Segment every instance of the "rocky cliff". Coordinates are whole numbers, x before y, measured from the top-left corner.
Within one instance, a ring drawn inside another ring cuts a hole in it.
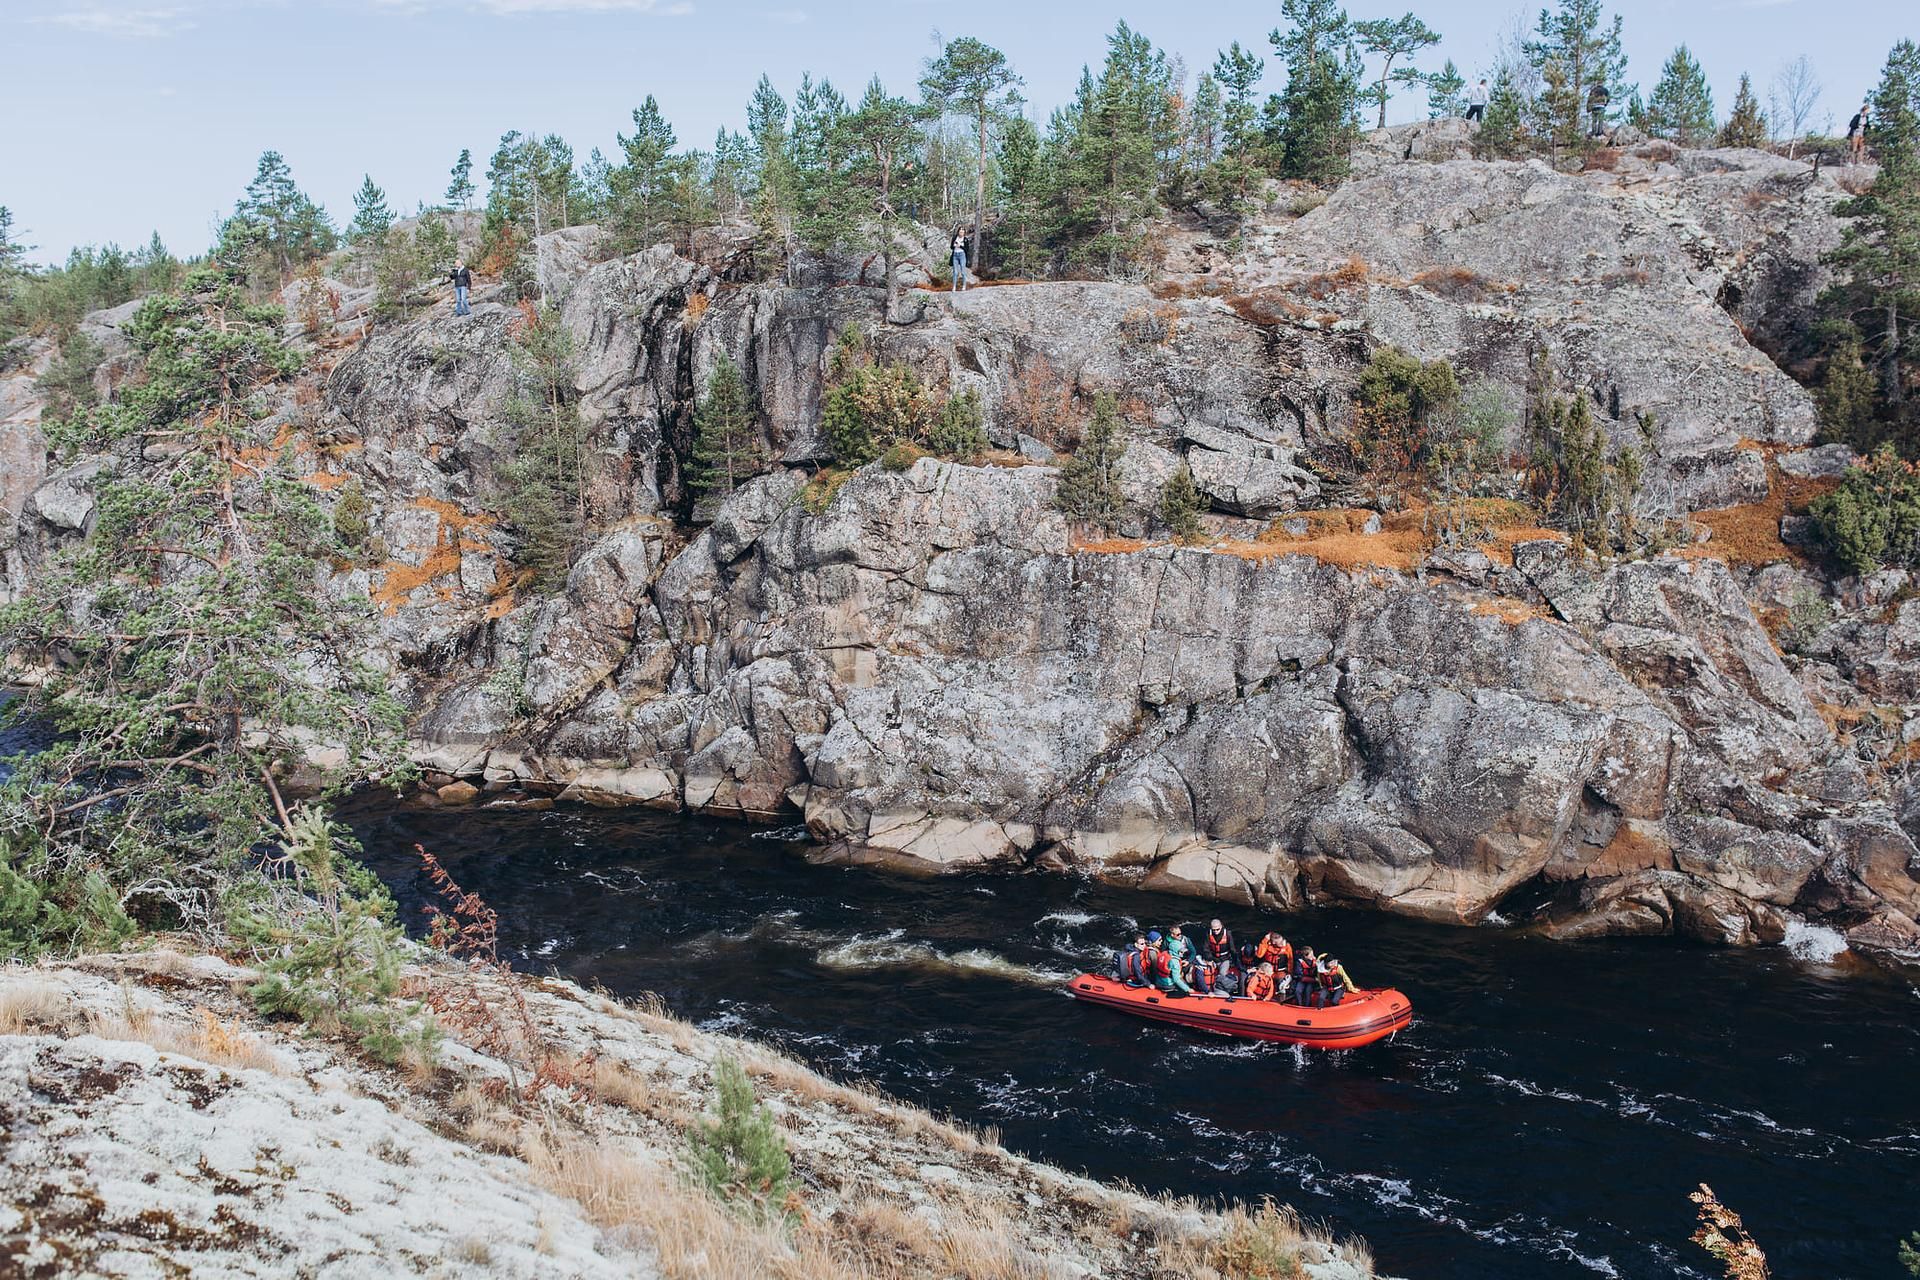
[[[339,572],[329,589],[371,598],[382,619],[379,657],[415,707],[419,759],[446,780],[771,818],[801,814],[829,855],[936,868],[993,863],[1076,869],[1244,901],[1355,903],[1470,924],[1519,907],[1553,933],[1675,932],[1732,944],[1777,940],[1802,915],[1887,955],[1920,950],[1920,858],[1900,820],[1920,689],[1920,621],[1900,575],[1834,582],[1780,541],[1789,506],[1845,468],[1846,450],[1816,448],[1812,400],[1774,361],[1821,288],[1839,190],[1809,167],[1753,152],[1678,152],[1658,144],[1609,154],[1589,173],[1465,159],[1444,127],[1376,134],[1354,180],[1296,217],[1288,193],[1231,233],[1196,217],[1164,228],[1162,268],[1150,283],[1038,283],[885,299],[860,262],[809,262],[780,282],[756,281],[726,234],[596,262],[591,228],[542,239],[539,275],[573,339],[579,400],[596,455],[590,494],[597,536],[558,595],[529,599],[513,571],[513,512],[498,509],[497,467],[515,451],[509,337],[519,313],[481,288],[471,318],[438,312],[369,328],[348,286],[314,366],[272,425],[321,491],[359,484],[385,559]],[[1548,530],[1504,529],[1471,546],[1436,547],[1408,517],[1342,510],[1332,467],[1352,437],[1354,376],[1383,341],[1519,389],[1542,363],[1590,402],[1617,441],[1651,439],[1643,515],[1687,516],[1703,543],[1641,562],[1600,564]],[[980,392],[996,452],[990,465],[871,466],[832,486],[814,479],[827,348],[847,321],[937,387]],[[1097,392],[1115,393],[1129,426],[1124,483],[1142,507],[1183,461],[1212,507],[1206,547],[1088,536],[1053,509],[1056,467]],[[111,459],[78,459],[43,477],[31,397],[18,377],[1,389],[13,582],[88,521],[90,477]],[[723,352],[746,372],[776,468],[698,519],[685,481],[693,391]],[[1833,622],[1784,655],[1770,630],[1812,600]],[[93,325],[111,353],[122,316]]]

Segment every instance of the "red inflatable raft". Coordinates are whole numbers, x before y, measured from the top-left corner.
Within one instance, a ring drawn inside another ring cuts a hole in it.
[[[1166,1022],[1227,1036],[1291,1043],[1321,1049],[1349,1049],[1371,1044],[1409,1026],[1413,1018],[1410,1000],[1394,989],[1370,989],[1348,997],[1336,1006],[1318,1009],[1276,1002],[1204,996],[1171,996],[1153,988],[1128,986],[1111,978],[1083,973],[1069,982],[1068,991],[1075,999]]]

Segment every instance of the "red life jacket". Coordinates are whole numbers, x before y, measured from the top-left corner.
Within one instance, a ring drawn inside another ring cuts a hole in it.
[[[1317,975],[1319,985],[1324,989],[1329,991],[1345,986],[1340,975],[1340,969],[1321,970]]]
[[[1137,947],[1125,951],[1120,968],[1120,975],[1123,981],[1131,980],[1145,982],[1149,976],[1148,971],[1149,955]]]
[[[1155,980],[1169,978],[1172,974],[1172,959],[1170,953],[1162,948],[1153,948],[1148,952],[1149,976]]]
[[[1231,959],[1233,947],[1231,932],[1223,930],[1217,935],[1210,930],[1203,939],[1202,950],[1205,957],[1218,963]]]

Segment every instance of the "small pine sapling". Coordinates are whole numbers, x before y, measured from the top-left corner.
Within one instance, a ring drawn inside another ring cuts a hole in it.
[[[788,1215],[795,1195],[788,1152],[771,1114],[757,1101],[751,1081],[736,1060],[722,1056],[713,1063],[717,1100],[715,1114],[694,1124],[688,1139],[688,1159],[700,1181],[715,1195],[753,1217],[770,1218]]]
[[[1189,467],[1183,463],[1173,473],[1162,488],[1158,511],[1161,522],[1178,542],[1190,545],[1200,541],[1204,533],[1199,517],[1206,504],[1194,481]]]

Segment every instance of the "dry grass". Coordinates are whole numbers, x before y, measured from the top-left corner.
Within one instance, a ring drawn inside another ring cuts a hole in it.
[[[704,293],[694,293],[688,299],[682,316],[683,330],[691,332],[698,326],[712,299]]]
[[[551,1123],[527,1135],[520,1152],[538,1183],[580,1205],[585,1216],[603,1229],[636,1231],[655,1249],[663,1273],[674,1280],[731,1280],[743,1276],[775,1276],[803,1280],[849,1280],[874,1274],[854,1251],[836,1248],[813,1224],[804,1222],[790,1237],[779,1223],[755,1222],[733,1213],[713,1197],[687,1185],[669,1171],[606,1140],[568,1132]]]
[[[128,999],[119,1014],[91,1016],[87,1030],[101,1039],[145,1043],[154,1049],[214,1065],[286,1075],[289,1069],[278,1055],[256,1038],[217,1018],[208,1008],[197,1009],[198,1025],[187,1027],[158,1019],[143,1010],[135,1010]]]
[[[0,1035],[31,1035],[62,1031],[67,1027],[68,1009],[66,997],[61,990],[49,984],[29,980],[10,984],[0,991]]]
[[[1332,509],[1305,512],[1277,523],[1255,541],[1229,541],[1216,544],[1213,550],[1255,562],[1287,555],[1305,555],[1342,569],[1375,568],[1410,571],[1418,564],[1432,545],[1420,511],[1412,510],[1383,514],[1379,532],[1372,534],[1362,532],[1367,520],[1377,514],[1369,509]],[[1307,530],[1302,536],[1287,532],[1286,523],[1305,519]]]
[[[1412,277],[1412,283],[1436,295],[1450,300],[1470,302],[1477,301],[1486,295],[1490,287],[1485,278],[1469,268],[1455,266],[1424,270]]]

